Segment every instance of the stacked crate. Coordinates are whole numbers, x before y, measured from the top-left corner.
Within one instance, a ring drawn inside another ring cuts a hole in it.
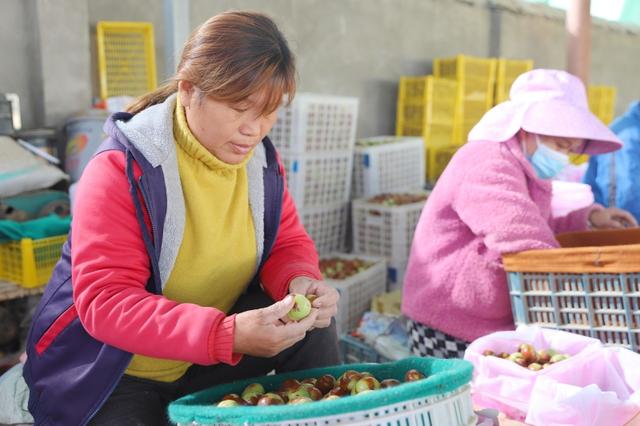
[[[588,85],[588,101],[591,112],[599,118],[604,124],[609,125],[614,118],[615,102],[617,91],[615,86],[604,86]]]
[[[381,193],[406,190],[418,190],[423,189],[425,181],[425,171],[424,146],[422,138],[414,137],[380,136],[357,140],[354,152],[352,198],[359,198],[373,196]]]
[[[313,239],[319,252],[324,253],[344,250],[346,241],[346,231],[349,207],[353,154],[357,121],[358,105],[358,98],[302,93],[297,95],[290,105],[281,107],[278,112],[278,118],[269,135],[280,154],[285,168],[288,188],[297,206],[299,215],[304,226]]]
[[[455,137],[455,143],[461,145],[465,143],[470,130],[493,105],[496,76],[496,60],[492,58],[481,58],[464,55],[458,55],[452,58],[439,58],[434,60],[434,76],[439,77],[454,79],[458,82],[458,118],[459,127]]]
[[[407,265],[414,233],[427,198],[430,193],[422,191],[409,193],[382,194],[375,197],[354,200],[352,204],[353,240],[353,249],[354,253],[386,258],[388,269],[388,282],[389,290],[393,290],[402,286]]]
[[[425,76],[416,77],[401,77],[399,87],[396,121],[396,136],[419,136],[423,138],[424,145],[426,177],[429,182],[434,182],[447,164],[448,158],[443,163],[443,153],[455,152],[455,138],[458,121],[459,100],[458,95],[458,84],[455,80]]]
[[[509,94],[511,86],[518,76],[533,69],[533,60],[520,60],[500,58],[497,61],[497,72],[494,103],[496,105],[509,99]]]

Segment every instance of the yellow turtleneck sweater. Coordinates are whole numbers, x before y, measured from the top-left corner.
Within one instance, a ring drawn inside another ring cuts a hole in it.
[[[227,313],[245,289],[255,272],[257,257],[254,226],[249,203],[246,164],[252,153],[242,163],[231,165],[221,161],[199,143],[188,127],[183,106],[176,102],[173,131],[176,142],[179,171],[186,209],[186,219],[183,240],[174,267],[164,290],[164,296],[172,300],[216,308]],[[166,382],[175,381],[183,375],[191,364],[186,362],[134,355],[126,371],[128,375]]]

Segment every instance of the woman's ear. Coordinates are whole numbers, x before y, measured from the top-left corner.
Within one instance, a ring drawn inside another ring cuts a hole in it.
[[[194,85],[190,82],[185,80],[180,80],[178,83],[178,94],[181,105],[187,109],[191,106],[194,99],[195,93],[195,89]]]

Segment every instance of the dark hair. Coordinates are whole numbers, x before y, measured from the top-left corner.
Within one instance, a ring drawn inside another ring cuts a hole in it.
[[[288,96],[287,103],[292,101],[296,88],[295,73],[295,60],[286,40],[273,21],[265,15],[252,12],[231,11],[214,16],[195,29],[184,47],[176,74],[157,89],[140,97],[126,109],[135,114],[152,105],[162,103],[171,95],[177,91],[178,81],[183,80],[189,81],[204,94],[216,100],[231,103],[237,103],[247,100],[252,94],[264,91],[265,95],[261,107],[263,113],[270,113],[280,105],[284,94]]]

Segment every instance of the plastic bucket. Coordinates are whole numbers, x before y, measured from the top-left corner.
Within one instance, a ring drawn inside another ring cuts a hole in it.
[[[83,112],[70,118],[65,125],[66,140],[65,153],[65,171],[70,177],[73,183],[78,181],[81,175],[83,170],[92,156],[106,136],[103,131],[104,122],[110,114],[103,110],[94,109]]]

